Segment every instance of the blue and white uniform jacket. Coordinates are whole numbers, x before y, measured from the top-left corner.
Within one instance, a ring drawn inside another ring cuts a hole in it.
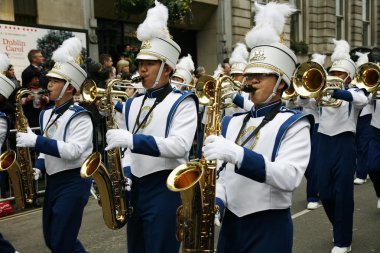
[[[7,137],[9,130],[9,120],[5,114],[1,112],[0,113],[0,156],[1,154],[1,148],[3,145]]]
[[[306,114],[311,114],[314,118],[315,125],[319,123],[319,107],[318,107],[315,99],[313,98],[307,98],[305,99],[298,96],[296,102],[298,105],[302,107],[302,111]]]
[[[373,107],[374,111],[373,112],[371,121],[370,125],[378,129],[380,129],[380,100],[373,100]]]
[[[63,105],[59,107],[41,111],[40,116],[40,127],[42,135],[38,135],[35,148],[41,154],[35,164],[36,168],[42,169],[46,168],[46,172],[49,176],[62,171],[80,168],[85,160],[93,151],[93,124],[91,114],[83,108],[77,105],[72,105],[55,121],[66,105]]]
[[[346,132],[351,132],[356,133],[356,126],[358,117],[361,109],[363,109],[368,104],[368,99],[364,91],[360,89],[356,88],[350,88],[346,90],[335,90],[333,97],[342,100],[341,106],[336,108],[332,107],[322,106],[319,109],[320,122],[318,132],[330,136],[334,136],[341,133]]]
[[[228,163],[226,167],[220,174],[216,187],[216,197],[221,199],[229,210],[239,217],[265,210],[276,209],[288,209],[291,205],[292,197],[292,193],[301,181],[309,161],[310,153],[310,134],[312,118],[300,112],[281,107],[279,112],[274,119],[265,125],[259,132],[254,140],[248,142],[244,148],[244,157],[240,167]],[[235,141],[244,118],[246,114],[223,118],[222,125],[222,133],[227,139]],[[266,114],[273,106],[273,104],[254,110],[250,110],[251,116],[243,132],[243,136],[248,136],[261,122]],[[242,143],[238,140],[238,144]]]
[[[135,126],[136,119],[144,98],[143,96],[128,99],[121,109],[122,104],[118,103],[115,109],[122,112],[127,130],[134,134],[133,137],[133,150],[126,154],[131,161],[122,163],[125,165],[130,164],[132,174],[137,177],[142,177],[163,170],[173,170],[178,166],[188,161],[189,154],[197,127],[197,108],[198,102],[194,93],[174,90],[168,94],[162,102],[158,104],[150,114],[144,125],[140,127],[137,133],[132,132]],[[142,122],[148,112],[153,105],[158,95],[162,92],[163,88],[151,92],[147,91],[147,97],[141,109],[139,122]]]

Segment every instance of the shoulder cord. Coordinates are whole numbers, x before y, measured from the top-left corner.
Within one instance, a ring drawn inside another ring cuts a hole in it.
[[[256,136],[260,129],[266,125],[269,122],[276,116],[281,105],[280,102],[279,104],[275,106],[267,113],[262,121],[257,128],[255,128],[253,132],[245,139],[243,143],[240,144],[243,148],[245,144],[250,140],[256,137]],[[250,118],[250,113],[248,113],[245,117],[243,121],[243,123],[235,140],[235,143],[238,144],[237,142],[248,121]],[[223,164],[218,168],[217,173],[217,180],[219,177],[220,172],[224,170],[227,164],[227,162],[223,162]]]

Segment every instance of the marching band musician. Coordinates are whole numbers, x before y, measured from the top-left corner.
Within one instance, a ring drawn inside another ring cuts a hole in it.
[[[40,115],[40,126],[42,135],[36,135],[28,129],[28,133],[17,133],[17,147],[33,147],[41,154],[35,164],[36,175],[46,170],[47,178],[43,210],[43,233],[46,245],[53,253],[87,252],[83,246],[77,238],[81,224],[83,211],[89,197],[91,182],[90,178],[84,179],[80,177],[80,168],[88,155],[92,154],[93,146],[93,125],[90,113],[78,105],[74,105],[73,96],[80,88],[87,75],[85,71],[73,61],[81,53],[82,46],[80,40],[74,37],[66,40],[53,54],[52,58],[55,62],[54,68],[46,74],[49,79],[48,86],[49,98],[56,103],[53,108],[42,111]]]
[[[145,21],[137,28],[137,37],[142,43],[141,49],[136,58],[143,85],[146,89],[146,95],[127,100],[125,105],[122,109],[126,124],[126,129],[116,129],[108,130],[106,136],[108,145],[106,150],[118,147],[128,148],[129,153],[131,174],[126,176],[132,178],[131,201],[133,212],[128,222],[127,227],[128,253],[153,252],[179,252],[180,243],[175,239],[176,227],[176,210],[181,203],[179,193],[171,192],[166,186],[166,180],[171,171],[179,165],[187,161],[197,125],[197,97],[191,92],[183,92],[172,89],[169,79],[175,68],[180,52],[180,47],[171,39],[167,27],[168,9],[162,4],[155,0],[155,7],[149,9]]]
[[[302,112],[313,115],[315,124],[312,136],[311,154],[309,163],[305,173],[305,176],[307,180],[307,193],[306,191],[307,199],[307,209],[311,210],[315,210],[318,206],[319,199],[318,188],[318,181],[316,163],[318,156],[319,149],[318,148],[318,134],[317,134],[319,126],[319,109],[314,98],[304,98],[298,95],[296,103],[302,107]],[[325,62],[326,56],[315,52],[312,56],[311,61],[319,64],[323,67]]]
[[[1,53],[0,56],[0,104],[4,104],[16,87],[14,83],[2,73],[7,70],[10,62],[6,54]],[[0,156],[1,154],[1,149],[7,137],[9,130],[9,120],[6,114],[0,111]],[[3,238],[2,234],[0,232],[0,252],[5,253],[17,253],[11,243]]]
[[[380,209],[380,100],[373,100],[374,106],[374,111],[372,116],[370,128],[371,128],[371,138],[369,143],[368,154],[368,173],[371,179],[377,198],[377,208]],[[372,100],[374,94],[370,95]],[[377,96],[380,95],[377,90]]]
[[[175,72],[172,76],[171,81],[173,87],[175,87],[180,90],[193,90],[194,83],[193,81],[193,77],[192,73],[195,71],[194,63],[190,54],[186,56],[181,58],[176,66]]]
[[[367,181],[368,171],[367,164],[368,152],[368,148],[369,142],[371,138],[371,129],[370,125],[374,109],[372,100],[369,100],[369,102],[360,112],[357,122],[356,134],[355,137],[357,154],[356,163],[356,177],[353,183],[357,185],[362,185]],[[369,52],[366,53],[356,52],[356,55],[359,57],[356,62],[358,69],[361,65],[369,62],[368,56]]]
[[[229,60],[231,66],[231,70],[230,74],[232,79],[238,83],[242,84],[244,77],[243,73],[246,66],[249,53],[246,47],[243,43],[237,43],[237,44],[233,51]],[[252,108],[253,104],[249,97],[249,93],[241,91],[241,95],[239,94],[235,94],[232,99],[233,103],[239,107],[235,107],[226,108],[223,115],[230,116],[236,113],[249,111]]]
[[[333,98],[342,100],[342,104],[338,107],[324,106],[320,106],[320,121],[318,131],[319,147],[319,155],[324,159],[318,159],[317,163],[318,179],[318,191],[325,211],[333,227],[334,247],[330,253],[345,253],[351,251],[354,206],[353,183],[356,162],[355,139],[356,124],[359,112],[368,102],[367,97],[363,90],[349,86],[353,78],[356,70],[356,64],[350,59],[349,52],[350,47],[346,40],[334,40],[335,48],[331,58],[333,63],[329,71],[329,75],[339,77],[344,81],[345,90],[334,90],[330,91]]]
[[[256,15],[255,17],[256,25],[246,36],[247,45],[252,48],[248,64],[244,71],[246,90],[251,92],[250,97],[255,106],[247,113],[224,118],[222,124],[222,136],[210,136],[205,140],[204,155],[207,160],[225,161],[219,169],[220,174],[216,187],[216,202],[219,206],[220,218],[226,206],[218,243],[218,252],[225,253],[236,252],[243,252],[288,253],[292,252],[293,228],[290,211],[292,192],[300,184],[309,160],[310,150],[310,131],[312,119],[300,112],[291,110],[281,106],[281,94],[290,84],[290,79],[295,68],[297,59],[294,53],[286,46],[278,42],[285,23],[285,17],[290,15],[294,10],[290,5],[271,2],[264,6],[255,2]],[[219,222],[217,214],[216,224]]]

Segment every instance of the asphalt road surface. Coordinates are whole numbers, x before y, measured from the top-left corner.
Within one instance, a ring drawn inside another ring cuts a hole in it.
[[[332,228],[326,216],[322,206],[312,211],[306,210],[306,195],[305,191],[306,183],[304,179],[300,186],[294,193],[292,210],[294,226],[294,232],[293,253],[330,253],[333,246],[332,239]],[[355,186],[355,206],[352,251],[354,253],[361,253],[380,252],[380,210],[375,208],[377,200],[370,180],[365,185]],[[102,217],[101,209],[92,197],[86,207],[79,238],[88,251],[92,253],[127,253],[126,238],[126,228],[115,230],[108,229],[104,224]],[[10,241],[20,253],[47,253],[49,252],[44,243],[41,224],[42,210],[38,208],[36,209],[23,211],[15,215],[0,219],[0,231],[6,239]]]

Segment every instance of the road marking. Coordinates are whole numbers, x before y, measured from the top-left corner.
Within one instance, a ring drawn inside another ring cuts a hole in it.
[[[15,214],[8,216],[5,217],[0,219],[0,222],[14,219],[16,218],[25,216],[39,212],[43,211],[42,210],[42,208],[38,208],[36,209],[25,211],[23,211],[20,213]]]
[[[292,214],[292,218],[293,220],[299,217],[312,211],[315,211],[313,210],[305,209],[301,211],[293,215]],[[321,207],[321,205],[318,205],[317,209]]]

